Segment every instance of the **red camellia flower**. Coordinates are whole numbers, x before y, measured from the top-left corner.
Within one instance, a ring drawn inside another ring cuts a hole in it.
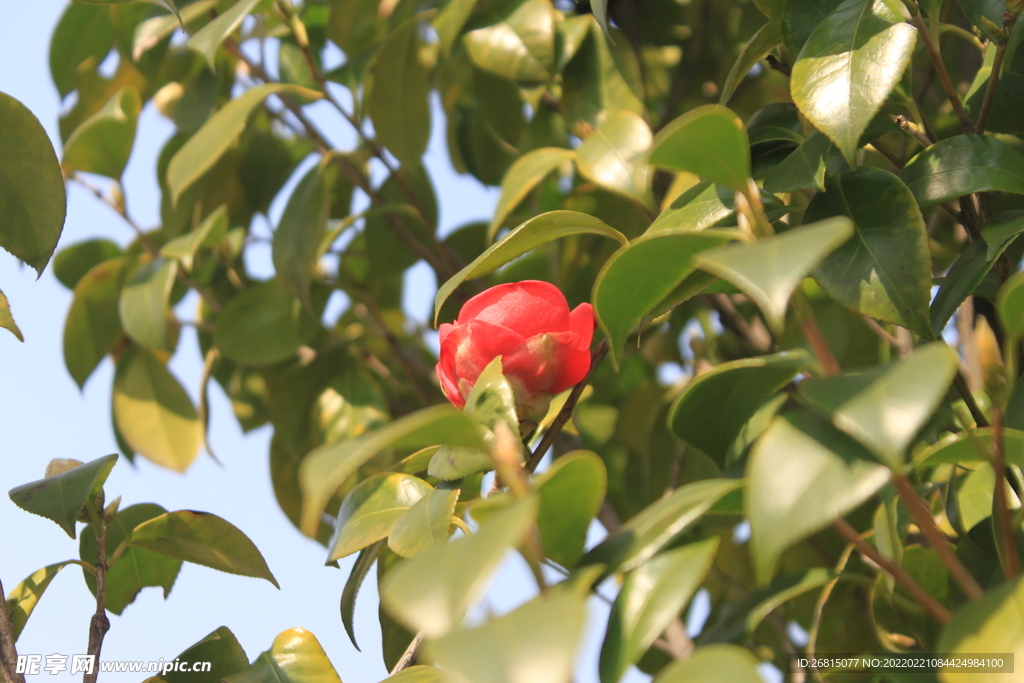
[[[592,306],[585,302],[571,312],[561,291],[550,283],[539,281],[523,281],[493,287],[466,301],[455,324],[442,324],[439,329],[440,360],[436,367],[444,395],[457,407],[462,408],[481,372],[496,356],[502,356],[503,372],[515,392],[518,416],[522,423],[537,423],[545,416],[551,397],[580,382],[588,372],[591,358],[589,349],[595,326]]]

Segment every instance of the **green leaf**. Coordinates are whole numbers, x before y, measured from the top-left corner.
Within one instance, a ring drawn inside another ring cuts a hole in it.
[[[269,650],[261,653],[249,668],[224,678],[224,683],[328,683],[342,683],[340,678],[322,646],[312,633],[302,628],[293,628],[282,632],[276,636]]]
[[[731,110],[719,105],[706,105],[692,110],[671,122],[660,131],[653,141],[650,161],[652,165],[687,171],[742,192],[746,192],[750,171],[749,140],[743,123]]]
[[[431,666],[417,665],[405,669],[397,674],[385,679],[391,683],[454,683],[453,679],[444,671]]]
[[[1020,233],[1024,231],[1024,212],[1018,211],[996,214],[982,229],[982,235],[988,246],[985,258],[989,261],[994,261],[997,256],[1005,250]]]
[[[123,255],[121,248],[114,242],[104,239],[92,239],[67,246],[59,251],[53,258],[53,271],[58,280],[66,287],[73,290],[85,275],[96,266],[105,261]]]
[[[569,453],[558,458],[549,469],[535,479],[533,484],[540,494],[540,505],[537,522],[545,556],[567,568],[573,568],[582,556],[590,523],[601,507],[607,487],[607,473],[603,462],[595,453],[580,450]]]
[[[484,5],[480,19],[475,24],[486,22],[488,26],[467,32],[463,40],[468,54],[473,63],[479,68],[510,80],[531,83],[548,82],[554,73],[555,50],[555,16],[553,7],[548,0],[524,0],[520,2]],[[495,6],[499,7],[499,12],[495,12]]]
[[[379,4],[376,0],[333,0],[330,4],[331,8],[327,30],[328,37],[338,45],[345,53],[349,63],[367,53],[384,39],[388,29],[387,17],[380,14],[378,10]]]
[[[415,449],[438,443],[483,448],[475,422],[449,405],[437,405],[405,416],[376,431],[350,441],[321,445],[306,455],[299,468],[299,480],[303,493],[303,505],[300,528],[308,536],[315,537],[321,516],[332,496],[345,480],[380,451],[389,447]]]
[[[476,0],[449,0],[432,21],[434,28],[437,32],[442,52],[446,57],[450,54],[455,42],[461,34],[463,28],[476,5]]]
[[[675,620],[701,584],[710,568],[719,544],[717,536],[706,540],[686,545],[657,555],[627,574],[610,614],[607,631],[600,654],[599,672],[601,683],[617,683],[630,665],[636,664],[647,650],[671,622]]]
[[[329,546],[328,562],[350,555],[388,536],[392,528],[405,512],[432,490],[431,486],[421,479],[411,475],[395,473],[381,473],[368,478],[352,489],[345,498],[337,515],[334,537]]]
[[[591,5],[591,9],[595,19],[605,34],[611,39],[611,35],[609,31],[607,13],[607,4],[608,0],[592,0]]]
[[[159,257],[140,266],[125,284],[120,295],[118,308],[122,327],[127,334],[140,345],[150,348],[172,351],[177,341],[177,321],[174,317],[169,302],[177,271],[177,262]]]
[[[502,266],[537,247],[559,238],[579,234],[597,234],[615,239],[624,245],[628,244],[628,238],[596,217],[573,211],[551,211],[530,219],[520,225],[490,247],[440,287],[435,298],[435,322],[443,303],[459,285],[466,280],[480,277],[496,270]]]
[[[426,148],[431,130],[431,115],[427,97],[430,89],[430,71],[420,58],[419,18],[414,17],[392,31],[378,51],[376,64],[373,71],[374,81],[367,108],[379,141],[386,147],[405,165],[417,165]]]
[[[754,66],[763,59],[772,51],[783,43],[782,18],[774,18],[760,28],[742,49],[739,56],[730,71],[722,88],[719,104],[723,106],[727,105],[732,98],[738,86]]]
[[[769,18],[772,19],[779,17],[783,9],[786,0],[754,0],[754,3],[763,14]]]
[[[642,202],[647,199],[650,176],[649,169],[644,158],[652,140],[650,128],[640,116],[630,111],[622,110],[607,114],[597,127],[576,150],[578,170],[586,178],[605,188]]]
[[[336,166],[325,161],[312,168],[296,187],[289,199],[273,239],[273,261],[278,280],[286,291],[308,304],[310,285],[322,242],[326,231],[331,198],[329,189],[333,186]]]
[[[800,146],[769,172],[763,183],[765,190],[775,193],[783,193],[811,187],[825,191],[825,173],[828,161],[832,157],[834,148],[832,141],[827,136],[815,130]]]
[[[107,176],[116,180],[121,178],[133,147],[141,103],[138,92],[131,86],[119,90],[102,108],[79,125],[64,146],[61,163],[66,172],[81,171]]]
[[[174,15],[161,15],[140,22],[135,28],[132,43],[132,59],[138,62],[143,54],[152,48],[182,25]],[[183,8],[180,15],[183,24],[187,26],[198,20],[207,16],[211,9],[216,9],[219,0],[196,0]]]
[[[1024,273],[1017,273],[1009,278],[1000,290],[998,295],[997,304],[1001,319],[1004,325],[1006,335],[1009,340],[1018,340],[1024,333]]]
[[[670,294],[697,267],[694,258],[701,251],[726,244],[734,235],[724,230],[693,231],[684,229],[661,229],[643,235],[620,249],[607,260],[595,280],[591,299],[598,319],[610,342],[613,362],[617,365],[628,337],[646,315]]]
[[[936,647],[954,656],[977,652],[1021,653],[1024,641],[1024,581],[1018,578],[990,591],[979,601],[965,603],[955,612],[951,621],[945,628]],[[1005,673],[945,672],[940,674],[943,683],[960,683],[964,681],[972,681],[976,683],[994,683],[1007,678]]]
[[[649,227],[647,233],[668,228],[683,228],[695,231],[704,229],[722,223],[735,214],[735,192],[727,187],[716,185],[707,180],[700,182],[675,199],[655,220]],[[761,191],[762,202],[770,213],[784,206],[775,196],[767,192]]]
[[[561,588],[534,599],[501,617],[490,620],[477,628],[457,630],[427,644],[426,653],[445,669],[465,680],[492,683],[563,683],[572,677],[576,656],[576,652],[583,634],[586,614],[584,592],[570,588]]]
[[[944,463],[966,463],[989,460],[993,454],[993,440],[995,429],[991,427],[986,427],[947,435],[913,457],[915,467],[932,466]],[[1010,428],[1003,428],[1002,435],[1005,462],[1024,467],[1024,431]]]
[[[109,565],[104,596],[106,608],[119,616],[127,606],[133,602],[141,589],[148,586],[157,586],[163,588],[164,599],[168,596],[178,575],[181,565],[181,560],[167,557],[143,548],[126,547],[116,561]],[[167,512],[163,507],[149,502],[120,509],[108,524],[106,544],[106,554],[108,561],[136,526]],[[90,525],[83,530],[80,541],[80,556],[83,561],[96,566],[98,559],[98,549],[94,527]],[[93,574],[84,571],[84,576],[91,593],[96,594],[96,580]]]
[[[990,135],[971,135],[951,137],[932,145],[913,158],[899,175],[910,188],[921,207],[931,206],[972,193],[992,190],[1024,194],[1024,157],[1007,143]]]
[[[944,328],[960,306],[978,287],[995,264],[995,260],[986,257],[990,247],[983,238],[970,244],[951,266],[944,279],[930,307],[930,315],[933,338],[939,338]],[[996,259],[1002,252],[998,251],[995,255]],[[1005,247],[1010,244],[1005,242]]]
[[[318,98],[319,94],[297,86],[287,84],[271,83],[253,87],[230,101],[205,122],[201,128],[175,153],[168,165],[166,178],[171,197],[172,204],[176,204],[183,192],[208,171],[225,154],[245,128],[247,120],[254,109],[262,104],[265,98],[272,94],[293,93],[306,98]]]
[[[811,123],[834,142],[851,165],[856,166],[855,154],[860,137],[901,79],[912,57],[916,39],[916,29],[904,21],[896,3],[891,0],[845,0],[816,27],[801,50],[792,69],[791,88],[793,100]]]
[[[422,631],[428,639],[440,638],[458,626],[470,605],[483,594],[486,585],[508,550],[520,543],[536,518],[538,503],[537,496],[529,496],[491,515],[472,536],[434,547],[415,559],[404,561],[385,575],[380,588],[382,604],[395,618],[414,632]]]
[[[576,40],[578,30],[583,39],[572,58],[568,60],[562,72],[563,82],[562,112],[566,125],[571,129],[582,121],[596,127],[604,112],[622,110],[643,114],[646,109],[638,96],[641,90],[635,78],[628,82],[624,73],[629,57],[624,54],[622,48],[629,50],[626,40],[619,41],[618,51],[614,53],[610,40],[592,18],[583,16],[567,20],[561,24],[568,42]],[[566,45],[564,49],[569,50],[573,45]]]
[[[174,0],[73,0],[79,2],[86,4],[103,5],[118,5],[133,2],[146,2],[171,11],[181,22],[181,18],[178,9]]]
[[[747,516],[751,524],[751,551],[758,581],[764,585],[771,580],[779,557],[791,545],[826,527],[834,520],[851,511],[873,495],[889,481],[889,469],[874,462],[870,452],[823,420],[807,412],[793,411],[775,418],[764,434],[755,443],[748,459],[745,502]]]
[[[0,246],[29,265],[40,274],[50,259],[62,231],[66,212],[66,199],[62,173],[48,136],[36,117],[19,101],[4,93],[0,93],[0,149],[4,150],[0,158],[0,217]]]
[[[839,5],[842,0],[787,0],[781,14],[783,35],[787,46],[794,55],[799,54],[805,43],[820,23]]]
[[[836,175],[828,181],[826,192],[817,194],[808,206],[804,220],[810,222],[844,214],[854,221],[855,237],[828,256],[814,272],[814,279],[833,299],[852,310],[885,322],[901,325],[926,338],[931,338],[931,326],[928,311],[931,287],[931,261],[925,222],[911,192],[900,180],[888,172],[866,167]]]
[[[191,270],[193,257],[200,248],[214,245],[224,239],[228,231],[229,225],[228,205],[221,205],[207,216],[195,230],[179,236],[165,243],[160,250],[161,256],[180,260],[186,269]]]
[[[202,423],[190,398],[178,381],[152,352],[143,348],[129,348],[118,359],[113,388],[113,411],[117,428],[131,448],[155,464],[183,473],[197,457],[203,441]]]
[[[854,227],[850,220],[839,218],[832,218],[795,228],[778,235],[762,238],[753,243],[733,247],[725,246],[707,250],[695,256],[697,266],[734,284],[758,304],[770,329],[780,335],[785,325],[785,315],[790,296],[807,274],[854,234]]]
[[[650,505],[628,521],[616,532],[584,556],[580,566],[604,564],[608,571],[629,571],[649,560],[663,547],[701,517],[705,512],[726,495],[740,488],[743,482],[736,479],[707,479],[686,484]]]
[[[51,76],[61,98],[66,96],[78,86],[77,70],[82,63],[91,58],[97,64],[101,63],[113,47],[115,36],[110,12],[107,8],[80,4],[72,2],[66,6],[53,32],[49,49],[49,64]]]
[[[899,468],[904,464],[905,451],[945,395],[957,370],[957,358],[945,343],[937,342],[918,347],[912,354],[889,366],[877,377],[867,376],[862,378],[845,376],[812,380],[801,385],[800,392],[810,403],[831,416],[836,427],[857,439],[890,467]]]
[[[76,522],[85,508],[87,502],[101,491],[104,483],[118,458],[117,454],[111,454],[46,478],[16,487],[9,491],[9,496],[14,503],[25,510],[56,522],[72,539],[76,538]]]
[[[66,319],[63,336],[63,349],[66,368],[81,389],[98,364],[114,347],[122,335],[119,311],[119,296],[130,262],[129,257],[116,257],[100,263],[85,274],[75,286],[73,300]]]
[[[399,518],[391,528],[388,538],[388,547],[397,554],[405,558],[412,558],[421,555],[432,547],[446,543],[460,492],[458,488],[443,488],[439,487],[431,490],[403,514]]]
[[[998,40],[1000,31],[1003,26],[1003,13],[1012,5],[1004,0],[958,0],[959,4],[973,25],[979,29],[987,40]]]
[[[147,549],[165,556],[205,566],[232,574],[265,579],[279,588],[261,553],[246,535],[227,521],[210,513],[187,510],[181,510],[163,514],[140,524],[131,532],[126,541],[128,545]]]
[[[713,644],[697,648],[687,659],[675,661],[660,672],[654,680],[654,683],[747,683],[764,683],[757,669],[759,662],[748,650],[733,644]]]
[[[13,630],[13,639],[17,641],[34,609],[51,582],[62,569],[75,561],[65,561],[46,566],[34,572],[7,593],[5,604],[7,615],[10,619]]]
[[[24,338],[12,315],[7,297],[0,290],[0,327],[7,329],[15,335],[19,341],[24,342]]]
[[[218,317],[214,329],[214,343],[225,357],[246,365],[259,366],[271,365],[290,358],[302,344],[307,341],[313,328],[301,302],[286,291],[277,278],[265,282],[253,284],[230,300]]]
[[[668,426],[675,434],[713,459],[722,467],[725,463],[725,457],[747,423],[757,410],[810,364],[810,356],[802,348],[773,355],[741,359],[722,364],[690,381],[669,409]]]
[[[488,241],[492,241],[506,218],[545,176],[567,162],[576,158],[575,151],[556,147],[544,147],[530,152],[518,158],[509,168],[502,181],[500,197],[496,206],[494,216],[488,228]]]
[[[342,593],[340,608],[343,625],[354,647],[360,650],[355,638],[354,619],[354,613],[356,601],[360,587],[384,548],[384,542],[380,541],[362,550],[354,563]]]
[[[221,626],[177,656],[175,660],[183,663],[210,662],[210,671],[192,670],[183,666],[177,671],[160,672],[160,679],[168,683],[219,683],[226,677],[249,667],[248,657],[235,636],[227,627]]]
[[[212,70],[216,70],[215,57],[217,50],[223,41],[227,38],[240,26],[242,21],[254,8],[260,0],[238,0],[235,4],[211,21],[189,39],[187,45],[204,57]]]

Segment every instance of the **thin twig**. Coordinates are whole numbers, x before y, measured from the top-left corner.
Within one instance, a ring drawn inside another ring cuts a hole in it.
[[[804,335],[806,339],[818,358],[827,376],[833,376],[841,373],[841,368],[831,349],[829,344],[817,321],[809,300],[802,290],[797,289],[792,298],[793,307]]]
[[[97,542],[96,585],[96,611],[90,622],[88,649],[87,654],[92,656],[93,666],[91,672],[83,674],[83,683],[95,683],[98,675],[101,650],[104,637],[110,626],[105,607],[105,593],[108,564],[106,554],[107,527],[106,520],[101,518],[93,524]]]
[[[962,102],[956,91],[949,74],[942,59],[941,54],[919,10],[912,16],[912,22],[917,27],[944,91],[951,104],[965,134],[971,134],[975,132],[974,126],[967,115]]]
[[[962,373],[958,370],[954,379],[954,383],[976,423],[977,428],[991,426],[988,420],[977,403]]]
[[[0,583],[0,666],[3,670],[6,680],[12,683],[25,683],[25,678],[23,674],[16,673],[17,653],[12,622],[6,608],[6,599],[2,583]]]
[[[1004,23],[1002,35],[998,41],[995,55],[989,79],[978,118],[976,129],[978,134],[984,133],[996,90],[1000,80],[1002,67],[1008,45],[1010,30],[1016,22],[1016,15],[1006,10],[1003,15]]]
[[[815,654],[822,617],[825,606],[846,567],[855,545],[851,543],[846,548],[841,555],[834,569],[835,576],[824,586],[816,602],[811,625],[808,634],[808,641],[806,647],[807,654],[812,663],[815,661]],[[819,683],[825,683],[817,667],[812,664],[811,673]]]
[[[545,454],[570,418],[578,401],[594,372],[609,350],[608,340],[604,339],[597,347],[592,355],[590,368],[585,376],[573,389],[562,408],[534,451],[525,466],[526,471],[533,472],[539,464]]]
[[[773,54],[768,54],[765,59],[770,68],[781,73],[787,77],[791,77],[792,73],[792,69],[789,65],[782,62]]]
[[[994,497],[994,504],[1000,538],[1003,548],[1003,563],[1004,573],[1007,580],[1013,580],[1020,571],[1020,567],[1012,517],[1008,504],[1005,481],[1007,472],[1006,468],[1003,437],[1003,421],[1001,411],[996,410],[994,415],[993,458],[992,466],[995,472]]]
[[[956,555],[943,532],[939,529],[928,507],[918,494],[909,480],[902,473],[894,472],[892,480],[895,488],[909,510],[916,523],[953,577],[971,600],[979,600],[985,593],[974,578]]]
[[[393,676],[403,670],[411,666],[424,639],[424,633],[421,631],[415,635],[414,639],[410,643],[399,660],[389,673],[389,675]]]
[[[752,326],[736,309],[729,298],[724,294],[719,293],[706,295],[706,300],[719,315],[719,319],[723,327],[733,332],[743,339],[754,350],[765,354],[771,349],[772,341],[769,334],[765,328]]]
[[[832,526],[850,543],[854,545],[859,552],[894,577],[935,620],[944,625],[951,621],[951,613],[930,594],[899,565],[890,559],[883,556],[860,536],[854,528],[841,517],[833,521]]]
[[[899,115],[894,117],[894,122],[900,127],[902,131],[906,133],[925,149],[935,142],[928,137],[928,136],[919,126],[904,115]]]

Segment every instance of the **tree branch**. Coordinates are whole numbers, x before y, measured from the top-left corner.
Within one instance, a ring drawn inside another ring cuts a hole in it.
[[[956,91],[949,74],[944,64],[938,46],[935,42],[918,8],[912,17],[912,22],[918,30],[947,97],[949,100],[965,134],[971,134],[975,132],[975,128],[967,115],[959,96]]]
[[[108,566],[106,554],[107,526],[106,520],[102,516],[104,511],[100,510],[99,519],[94,521],[93,526],[97,538],[96,591],[96,611],[90,622],[88,649],[87,653],[93,657],[93,667],[91,673],[85,673],[83,677],[83,683],[96,683],[99,669],[100,656],[103,640],[110,626],[105,607],[105,597],[106,577]]]
[[[994,503],[999,539],[1003,546],[1003,563],[1004,573],[1007,580],[1012,580],[1020,573],[1020,566],[1012,518],[1008,505],[1005,482],[1007,473],[1005,459],[1003,436],[1003,421],[1001,412],[997,410],[994,417],[993,459],[992,464],[995,472]]]
[[[424,632],[417,633],[399,660],[389,673],[391,677],[412,665],[424,639]]]
[[[23,674],[16,673],[17,653],[12,622],[6,607],[6,599],[2,583],[0,581],[0,668],[2,668],[5,679],[11,683],[25,683],[25,678]]]
[[[959,369],[954,379],[954,383],[976,423],[976,427],[987,427],[991,425],[977,403],[962,373]]]
[[[997,47],[989,79],[977,121],[976,130],[978,134],[984,133],[996,90],[1000,80],[1002,67],[1008,45],[1010,30],[1016,22],[1017,16],[1011,12],[1005,11],[1003,17],[1003,34],[997,43]]]

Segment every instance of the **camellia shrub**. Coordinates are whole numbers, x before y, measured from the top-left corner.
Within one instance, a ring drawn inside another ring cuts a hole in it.
[[[120,454],[52,463],[45,478],[11,489],[12,500],[80,539],[80,555],[8,585],[0,621],[0,679],[21,683],[15,641],[55,573],[78,564],[97,600],[88,653],[100,656],[109,611],[120,614],[146,586],[170,588],[183,561],[275,582],[262,555],[239,529],[212,513],[120,505],[102,486],[118,458],[141,458],[184,473],[205,447],[208,384],[222,387],[243,430],[272,425],[269,473],[278,503],[299,532],[323,543],[327,563],[356,556],[341,596],[341,617],[352,638],[354,600],[370,570],[380,578],[382,656],[395,682],[566,683],[572,679],[589,598],[602,583],[616,595],[595,668],[602,683],[616,683],[634,665],[661,683],[751,683],[766,662],[796,681],[1007,681],[1005,658],[1024,666],[1024,586],[1021,582],[1024,393],[1018,380],[1024,319],[1024,59],[1021,2],[995,0],[591,0],[256,0],[69,3],[51,41],[50,68],[64,106],[59,162],[35,118],[11,97],[0,95],[0,245],[40,272],[51,260],[64,218],[64,182],[85,184],[136,231],[130,244],[99,240],[61,245],[51,269],[74,294],[63,331],[66,369],[80,386],[108,359],[114,366],[112,413]],[[214,665],[189,681],[340,681],[313,633],[287,630],[254,660],[223,627],[177,658]],[[432,126],[444,126],[451,165],[501,192],[492,220],[440,233],[433,181],[422,162]],[[161,225],[144,229],[133,219],[121,182],[142,108],[150,105],[176,125],[158,160]],[[462,623],[509,549],[519,550],[537,580],[537,596],[508,613],[470,626]],[[438,342],[401,308],[406,271],[422,262],[436,275]],[[200,397],[190,397],[166,366],[177,347],[185,308],[205,360]],[[294,176],[271,240],[275,277],[260,280],[246,269],[246,254],[267,240],[251,230]],[[925,663],[914,672],[875,661],[840,666],[829,654],[919,654]],[[687,632],[683,617],[698,591],[710,605],[704,626]],[[348,304],[339,315],[325,315],[327,300],[340,291]],[[0,326],[20,334],[1,295]],[[342,130],[357,135],[351,150],[331,145]],[[606,533],[596,545],[585,544],[595,518]]]

